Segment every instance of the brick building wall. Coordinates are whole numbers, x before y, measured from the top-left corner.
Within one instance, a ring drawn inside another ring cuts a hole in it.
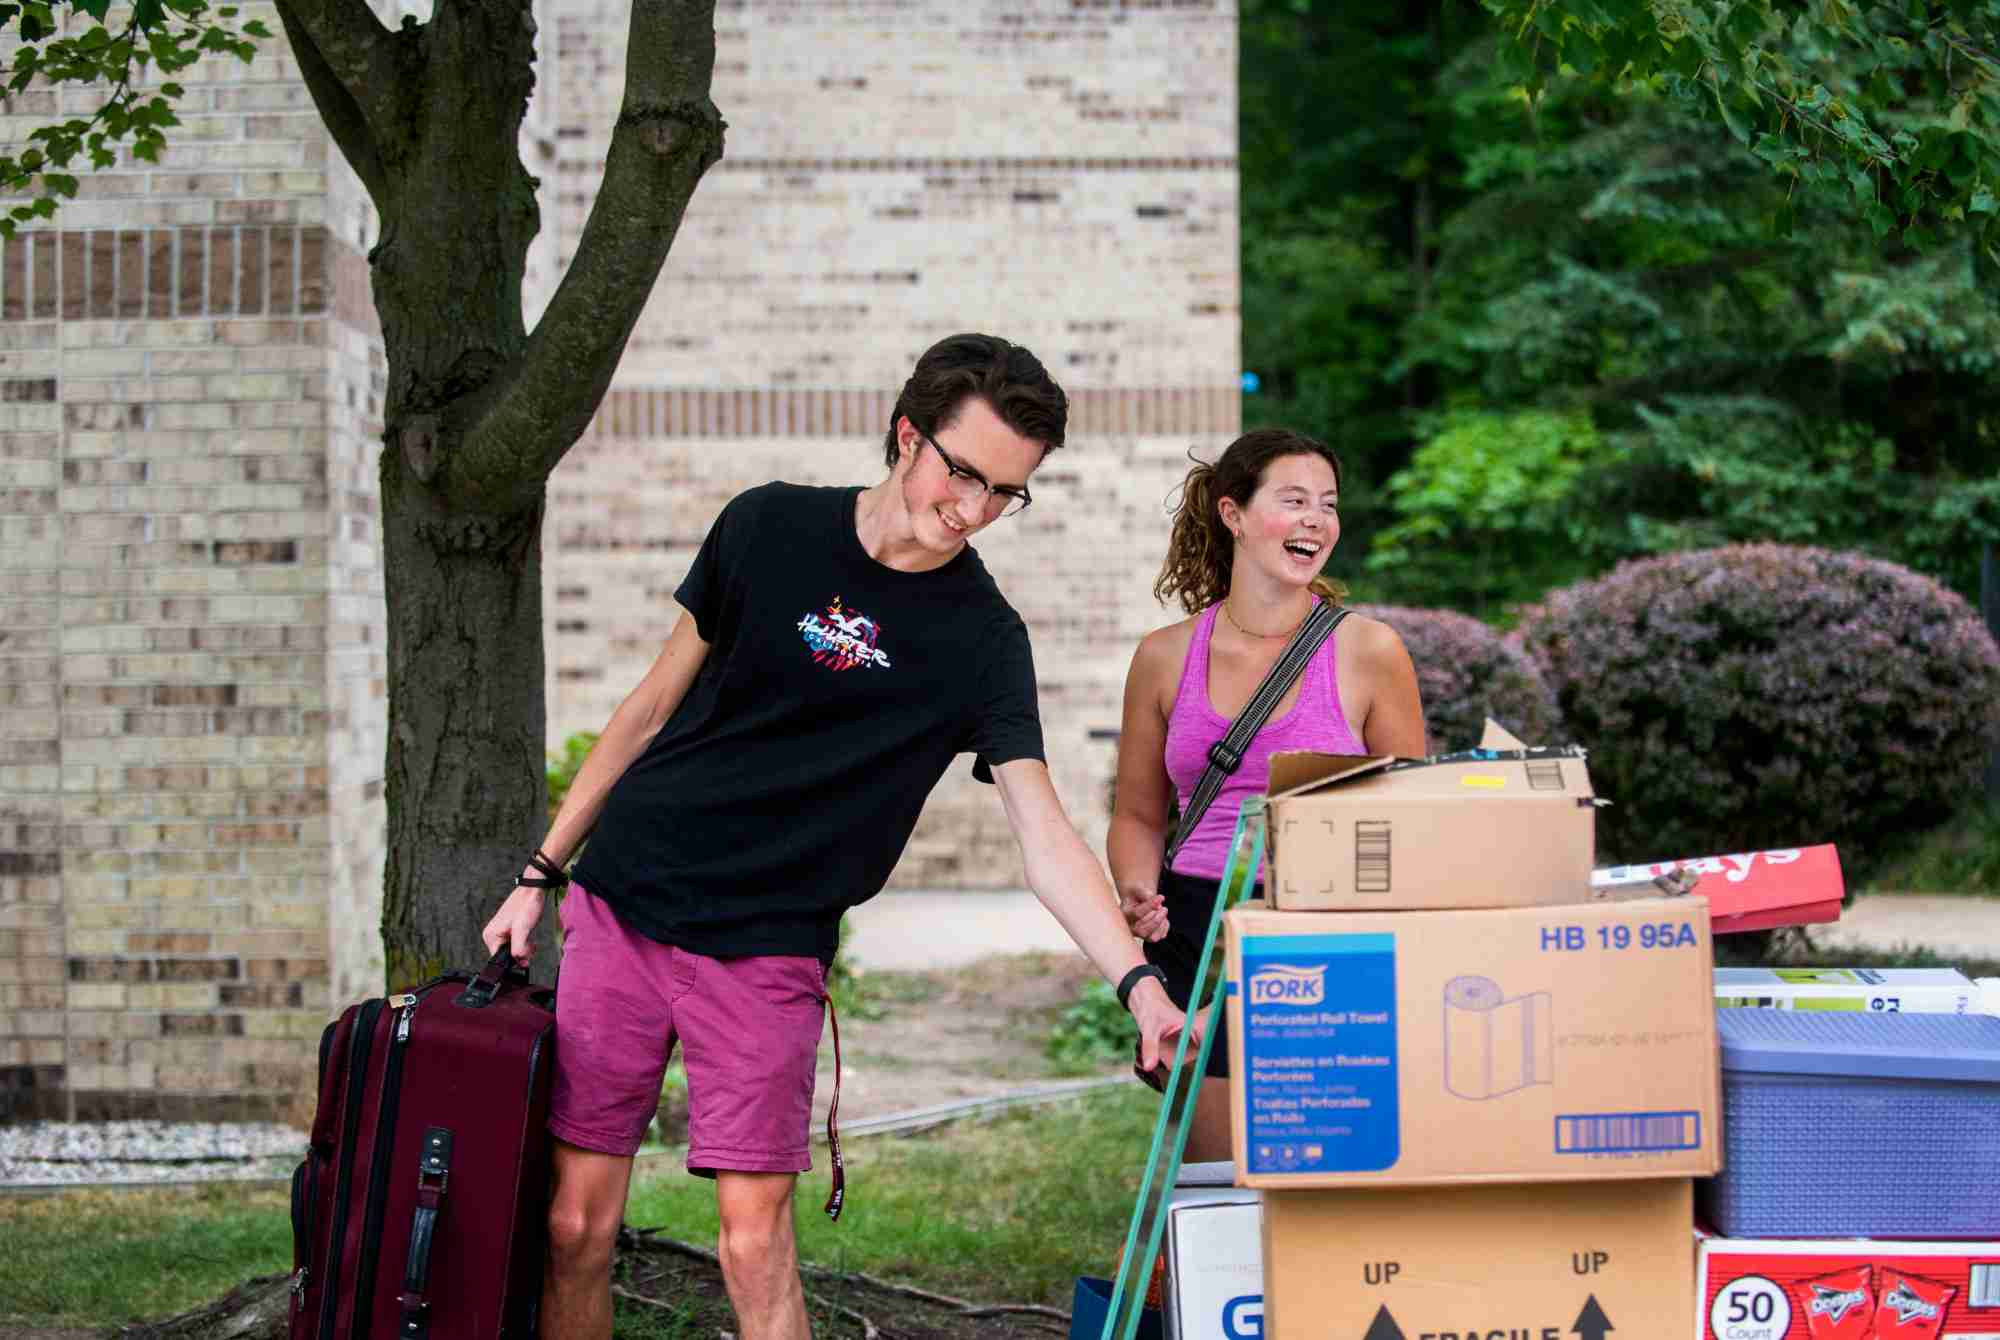
[[[1234,5],[1225,3],[945,3],[933,0],[720,3],[715,98],[729,124],[726,156],[701,185],[603,412],[555,476],[547,555],[551,742],[600,726],[657,652],[675,617],[671,596],[718,507],[741,488],[775,477],[810,483],[875,482],[892,399],[922,349],[953,330],[988,329],[1034,348],[1073,396],[1071,443],[1036,475],[1034,507],[985,531],[976,546],[1032,630],[1052,773],[1068,809],[1101,851],[1107,792],[1127,659],[1142,634],[1170,619],[1148,595],[1167,539],[1163,503],[1193,446],[1218,447],[1236,433],[1239,417]],[[565,241],[582,229],[618,102],[622,6],[579,0],[560,9],[556,31],[561,131],[557,205]],[[958,766],[936,791],[893,882],[906,887],[1018,886],[1022,867],[996,798]]]
[[[332,1009],[379,988],[385,644],[376,477],[385,364],[364,259],[378,225],[279,42],[249,66],[211,61],[182,74],[181,126],[163,160],[90,175],[56,221],[0,245],[0,1115],[279,1115],[310,1092],[311,1041]],[[673,588],[721,502],[760,480],[874,481],[891,396],[921,349],[952,329],[990,329],[1029,344],[1073,394],[1072,444],[1037,475],[1037,505],[981,537],[980,550],[1031,626],[1057,787],[1098,844],[1104,794],[1126,658],[1141,633],[1165,619],[1146,594],[1166,540],[1161,504],[1191,445],[1217,446],[1235,431],[1237,349],[1233,5],[910,0],[720,0],[715,98],[730,121],[729,156],[704,182],[604,410],[553,480],[546,536],[551,740],[600,725],[666,636]],[[543,64],[522,152],[543,185],[543,232],[529,261],[528,320],[539,314],[585,220],[621,83],[625,9],[595,0],[540,0]],[[1018,860],[995,799],[958,769],[933,798],[897,882],[970,887],[1018,882]],[[34,88],[0,107],[0,140],[83,103]]]
[[[89,174],[57,222],[0,245],[0,580],[0,894],[0,1112],[87,1116],[273,1113],[311,1080],[311,1045],[330,1007],[328,923],[351,853],[364,863],[381,821],[359,798],[380,770],[379,576],[368,540],[332,523],[369,507],[368,402],[349,399],[358,350],[350,313],[367,310],[365,267],[354,241],[328,229],[328,144],[286,49],[274,45],[251,66],[211,61],[186,72],[181,126],[162,161]],[[6,106],[5,139],[57,112],[81,112],[88,94],[29,90]],[[375,629],[376,664],[351,654]]]

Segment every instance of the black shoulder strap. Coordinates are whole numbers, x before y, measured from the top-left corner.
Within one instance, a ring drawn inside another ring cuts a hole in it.
[[[1321,600],[1303,622],[1222,739],[1209,748],[1209,764],[1194,789],[1177,828],[1165,850],[1164,859],[1168,864],[1204,815],[1228,777],[1240,767],[1245,749],[1319,648],[1351,611]]]

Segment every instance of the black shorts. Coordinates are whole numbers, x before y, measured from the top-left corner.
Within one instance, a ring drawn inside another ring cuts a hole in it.
[[[1169,924],[1168,932],[1159,942],[1143,941],[1142,948],[1146,959],[1166,972],[1166,990],[1175,1004],[1186,1012],[1195,987],[1195,976],[1203,943],[1219,890],[1219,880],[1163,870],[1158,890],[1165,900]],[[1205,1076],[1218,1079],[1229,1075],[1226,1002],[1216,1016],[1217,1036],[1211,1049]],[[1224,956],[1224,941],[1219,927],[1213,957],[1219,963]]]

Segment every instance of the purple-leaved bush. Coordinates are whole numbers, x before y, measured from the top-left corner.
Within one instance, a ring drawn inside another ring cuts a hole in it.
[[[1388,623],[1402,638],[1416,668],[1432,753],[1476,747],[1489,715],[1528,744],[1560,744],[1561,720],[1555,697],[1533,660],[1480,621],[1451,611],[1393,606],[1355,605],[1355,612]]]
[[[2000,725],[2000,650],[1965,599],[1902,566],[1849,553],[1764,544],[1673,554],[1625,563],[1606,577],[1554,591],[1525,618],[1516,636],[1543,669],[1574,737],[1588,747],[1597,794],[1615,803],[1598,817],[1598,861],[1646,861],[1836,841],[1853,866],[1893,836],[1938,824],[1975,789]]]

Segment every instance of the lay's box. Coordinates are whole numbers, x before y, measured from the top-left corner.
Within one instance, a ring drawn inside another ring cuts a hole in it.
[[[1720,1167],[1720,1078],[1707,905],[1698,897],[1663,897],[1615,903],[1396,913],[1299,913],[1248,903],[1226,914],[1234,1162],[1239,1185],[1269,1189],[1711,1176]]]

